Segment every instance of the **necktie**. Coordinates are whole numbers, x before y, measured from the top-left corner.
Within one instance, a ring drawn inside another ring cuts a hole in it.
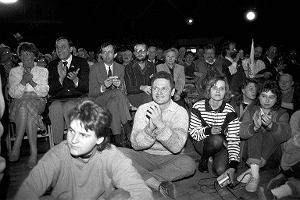
[[[61,62],[63,63],[64,69],[68,68],[67,67],[68,62],[66,61]]]
[[[108,77],[111,77],[112,76],[112,72],[111,67],[110,65],[108,72]]]

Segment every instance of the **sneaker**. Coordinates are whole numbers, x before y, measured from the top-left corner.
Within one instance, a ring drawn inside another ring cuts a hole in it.
[[[199,172],[203,172],[201,173],[205,172],[209,172],[208,167],[208,160],[202,160],[202,158],[199,162],[198,168]]]
[[[175,186],[172,182],[167,181],[163,181],[159,186],[159,191],[164,197],[172,199],[175,199],[176,195],[176,191]]]
[[[277,176],[270,180],[270,181],[267,186],[267,188],[271,190],[272,189],[276,188],[284,184],[285,184],[288,179],[284,174],[281,173],[277,175]]]
[[[259,178],[254,178],[256,177],[251,176],[251,178],[249,182],[248,183],[245,188],[247,190],[245,191],[251,192],[255,192],[257,189],[259,182]]]
[[[244,172],[237,177],[237,181],[243,183],[247,184],[248,183],[250,182],[252,174],[251,176],[251,170],[250,168]]]
[[[275,200],[277,199],[269,189],[262,187],[260,187],[258,191],[258,196],[259,200]]]

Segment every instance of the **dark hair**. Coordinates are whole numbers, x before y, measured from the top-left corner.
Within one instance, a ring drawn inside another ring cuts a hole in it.
[[[242,80],[241,87],[240,86],[241,90],[246,88],[250,83],[254,83],[256,86],[257,87],[258,87],[258,83],[257,80],[250,78],[246,78]]]
[[[210,49],[214,49],[212,50],[216,51],[216,47],[212,44],[207,44],[202,48],[205,50]]]
[[[60,40],[67,40],[70,47],[74,46],[73,45],[73,42],[72,41],[69,37],[65,36],[61,36],[57,38],[55,42],[55,44]]]
[[[276,102],[273,106],[272,109],[274,110],[278,110],[281,106],[282,97],[282,93],[277,82],[276,81],[268,80],[264,82],[259,89],[258,96],[263,92],[267,92],[270,91],[274,94],[276,95]],[[257,105],[260,105],[260,102],[258,98],[257,101]]]
[[[152,79],[151,85],[153,85],[153,82],[157,79],[162,78],[168,80],[169,80],[171,88],[172,89],[174,88],[175,84],[173,78],[171,74],[165,71],[160,71],[155,74],[154,75]]]
[[[115,51],[116,47],[113,43],[109,42],[105,42],[100,45],[100,50],[99,51],[101,52],[103,48],[104,48],[111,45],[112,46],[114,51]]]
[[[216,77],[212,77],[209,81],[208,79],[207,83],[204,96],[205,96],[205,98],[209,99],[211,98],[210,91],[213,86],[218,82],[216,81],[224,81],[225,83],[225,92],[224,101],[227,102],[231,99],[231,91],[230,91],[228,82],[225,76],[214,76]]]
[[[38,49],[35,44],[28,42],[23,42],[19,44],[17,48],[17,55],[20,57],[21,52],[24,51],[33,53],[35,57],[38,57],[39,52]]]
[[[82,124],[86,131],[90,130],[95,132],[97,138],[103,137],[106,139],[98,146],[98,150],[100,151],[108,147],[109,143],[108,139],[109,137],[109,133],[106,129],[110,126],[111,120],[111,116],[110,112],[106,109],[96,104],[93,100],[89,99],[84,99],[80,102],[70,111],[69,116],[70,122],[74,120],[79,120]]]

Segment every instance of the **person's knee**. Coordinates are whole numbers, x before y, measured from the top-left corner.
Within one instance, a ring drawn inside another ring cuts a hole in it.
[[[62,107],[62,102],[58,101],[55,101],[51,103],[49,107],[49,115],[54,115],[54,116],[58,114],[58,113],[62,113],[63,108]]]
[[[216,166],[214,166],[213,169],[217,176],[219,176],[224,173],[227,169],[226,166],[220,165]]]
[[[224,140],[222,136],[216,135],[212,135],[208,137],[207,140],[207,144],[210,148],[219,149],[223,146],[223,140]]]
[[[183,156],[179,159],[178,158],[177,165],[181,167],[181,169],[185,172],[183,173],[187,176],[194,174],[194,173],[196,169],[196,165],[195,160],[190,157],[185,155]]]

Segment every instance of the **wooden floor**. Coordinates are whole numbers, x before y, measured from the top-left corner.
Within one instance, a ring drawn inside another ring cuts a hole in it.
[[[218,186],[214,186],[215,179],[212,174],[206,173],[201,173],[197,170],[195,174],[191,177],[175,182],[177,190],[177,199],[181,200],[232,200],[237,199],[237,197],[243,197],[239,199],[252,200],[258,200],[256,193],[249,193],[245,191],[244,186],[240,184],[230,191],[227,189],[223,189]],[[28,150],[28,146],[25,141],[22,147],[22,154],[19,162],[15,163],[7,163],[7,167],[5,176],[2,182],[0,189],[0,199],[13,199],[14,196],[18,188],[24,179],[29,173],[29,169],[27,167],[27,161],[29,153]],[[261,183],[259,184],[265,185],[269,179],[275,175],[276,171],[275,169],[261,170]],[[39,141],[38,146],[40,152],[39,159],[49,148],[49,147],[46,141]],[[190,142],[188,142],[186,148],[186,153],[193,157],[197,161],[198,155],[194,150]],[[166,199],[156,191],[153,191],[155,200],[161,200]],[[242,172],[247,168],[241,167],[238,171],[238,175]]]

